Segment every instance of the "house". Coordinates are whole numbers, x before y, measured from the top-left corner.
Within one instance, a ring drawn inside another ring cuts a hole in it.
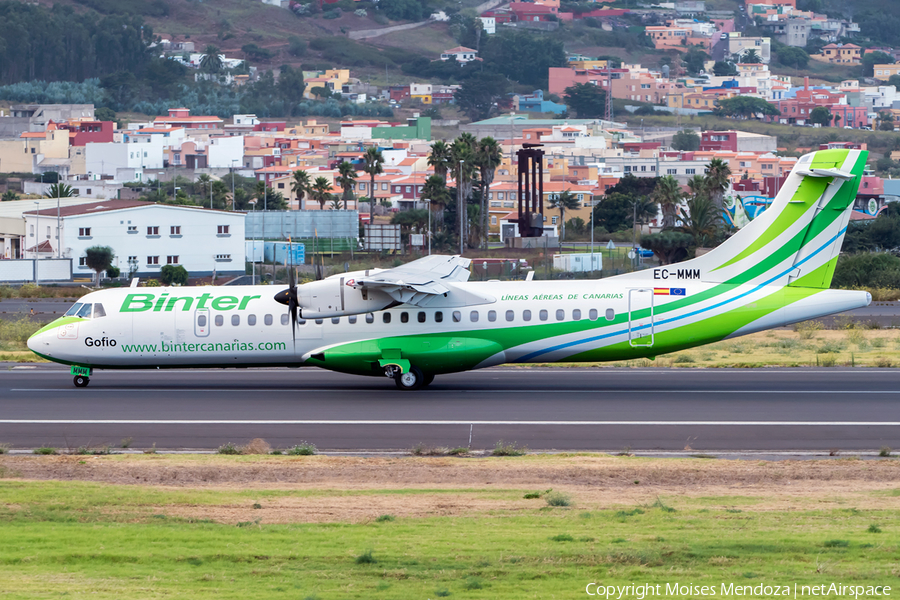
[[[86,262],[86,248],[99,245],[112,247],[116,255],[113,264],[126,274],[131,273],[141,277],[158,277],[162,266],[168,264],[181,265],[193,276],[208,276],[215,272],[221,275],[244,275],[244,213],[183,206],[167,205],[131,200],[106,200],[60,208],[60,242],[63,256],[74,259],[75,276],[93,274]],[[26,233],[25,247],[42,247],[54,244],[50,233],[56,224],[56,211],[52,211],[52,219],[37,211],[24,212]]]
[[[900,75],[900,62],[895,64],[878,64],[874,65],[874,77],[880,80],[887,81],[891,76]]]
[[[94,106],[90,104],[14,104],[10,106],[8,117],[0,111],[3,118],[0,118],[0,138],[10,138],[17,137],[24,132],[44,132],[51,122],[64,122],[83,119],[94,120]]]
[[[483,16],[485,15],[479,17],[482,23],[482,27],[485,34],[491,35],[496,33],[496,21],[495,17],[491,16]]]
[[[304,98],[311,99],[315,99],[315,94],[311,91],[316,88],[325,88],[331,93],[342,93],[344,85],[350,84],[350,73],[349,69],[331,69],[323,71],[304,71],[303,75],[306,86],[304,92]]]
[[[834,43],[823,46],[821,54],[815,54],[810,56],[811,59],[834,64],[847,64],[858,65],[861,61],[861,47],[850,43],[847,44]]]
[[[755,50],[763,63],[769,64],[771,56],[771,40],[767,37],[745,37],[739,34],[730,34],[728,40],[728,54],[731,56],[739,56],[743,59],[739,62],[748,62],[743,60],[744,55],[751,50]]]
[[[38,173],[48,171],[60,171],[56,164],[51,165],[47,162],[42,168],[42,164],[52,159],[68,160],[69,154],[69,131],[52,127],[42,132],[22,132],[17,139],[7,140],[0,140],[0,172],[11,173]]]
[[[534,2],[510,2],[509,7],[513,15],[513,22],[526,22],[557,21],[559,18],[559,4],[551,5]]]
[[[532,94],[526,95],[513,95],[513,109],[517,111],[542,112],[551,112],[555,114],[561,114],[567,109],[566,105],[543,99],[543,90],[535,90]]]
[[[475,60],[481,60],[477,58],[477,50],[459,46],[442,52],[440,56],[440,60],[445,61],[450,60],[454,60],[462,65]]]
[[[223,129],[224,120],[216,116],[190,116],[190,109],[184,108],[170,108],[166,117],[156,117],[153,122],[153,127],[181,127],[185,129]]]

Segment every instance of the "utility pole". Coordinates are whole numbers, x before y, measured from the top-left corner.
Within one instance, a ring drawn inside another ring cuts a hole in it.
[[[465,222],[466,222],[465,199],[462,192],[462,173],[464,160],[460,160],[459,163],[457,182],[458,210],[460,219],[459,239],[460,245],[460,256],[462,256],[464,252]]]

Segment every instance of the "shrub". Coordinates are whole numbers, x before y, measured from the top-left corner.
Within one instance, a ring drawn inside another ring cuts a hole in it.
[[[557,507],[565,507],[574,506],[574,502],[570,495],[560,492],[552,492],[546,495],[545,500],[548,506]]]
[[[217,454],[228,455],[237,455],[241,454],[241,448],[232,442],[228,442],[217,449]]]
[[[468,447],[460,447],[449,450],[447,454],[453,456],[458,456],[462,455],[469,454],[470,450]]]
[[[376,559],[374,558],[372,550],[367,550],[355,558],[355,564],[373,564],[377,563]]]
[[[242,454],[250,455],[253,454],[269,454],[271,450],[271,446],[262,438],[255,438],[249,442],[244,446],[240,448]]]
[[[881,533],[882,531],[880,527],[876,524],[870,524],[868,528],[867,527],[867,532],[872,533]]]
[[[0,455],[6,454],[9,452],[10,446],[9,444],[0,444]]]
[[[468,577],[464,585],[465,589],[470,590],[476,590],[481,589],[484,587],[482,582],[480,578],[474,577]]]
[[[817,366],[826,367],[833,367],[836,365],[837,357],[833,354],[827,354],[820,356],[817,355]]]
[[[559,534],[548,538],[552,541],[561,542],[570,542],[575,540],[571,535],[567,534]]]
[[[109,278],[118,278],[121,274],[121,270],[115,266],[111,266],[106,269],[106,276]]]
[[[523,447],[521,448],[517,446],[515,442],[508,444],[503,444],[503,440],[499,440],[496,444],[492,452],[492,456],[521,456],[526,454],[527,448]]]
[[[289,449],[286,453],[287,455],[296,456],[300,455],[304,456],[313,455],[317,454],[317,449],[314,444],[303,441],[300,444],[296,445]]]
[[[537,499],[541,497],[543,493],[539,492],[531,492],[524,494],[523,498],[526,499]]]
[[[885,347],[886,343],[886,342],[885,338],[875,338],[871,340],[870,339],[870,343],[873,348],[881,348]]]
[[[858,345],[862,344],[867,342],[865,335],[863,331],[858,329],[850,329],[847,333],[847,339],[850,343]]]
[[[793,330],[799,334],[800,339],[804,339],[806,340],[815,338],[817,332],[823,329],[823,324],[819,321],[804,321],[794,325]]]
[[[881,457],[889,457],[891,454],[892,450],[890,447],[884,446],[880,448],[879,455]]]
[[[639,508],[635,508],[630,510],[622,510],[616,511],[615,516],[619,518],[625,518],[641,514],[645,514],[643,510]]]
[[[410,453],[415,456],[442,456],[447,454],[450,452],[447,448],[441,447],[433,447],[427,446],[423,443],[419,443],[410,450]],[[467,452],[469,449],[463,449]]]
[[[381,515],[374,520],[377,522],[391,522],[395,521],[395,517],[393,515],[389,514],[384,514],[382,515]]]
[[[837,339],[836,341],[827,341],[818,346],[817,352],[823,354],[834,353],[838,353],[846,348],[846,343]]]
[[[41,447],[34,450],[34,454],[43,455],[55,455],[58,453],[56,448],[48,447]]]
[[[833,540],[828,540],[823,543],[824,547],[833,548],[845,548],[849,546],[849,542],[845,540],[835,539],[831,539]]]
[[[893,365],[892,361],[886,357],[877,357],[874,363],[876,367],[883,368],[891,368]]]
[[[435,595],[438,597],[447,597],[451,594],[447,588],[440,588],[435,591]]]
[[[673,361],[675,365],[676,364],[694,363],[695,359],[689,355],[685,354],[680,354],[675,356]]]
[[[111,454],[110,446],[104,446],[97,448],[92,448],[85,446],[80,446],[73,454],[80,455],[107,455]]]
[[[262,505],[259,503],[254,503],[252,506],[253,509],[262,509]]]

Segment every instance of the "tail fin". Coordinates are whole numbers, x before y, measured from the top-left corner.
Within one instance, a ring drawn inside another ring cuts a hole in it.
[[[829,288],[866,162],[867,151],[837,149],[816,151],[800,158],[770,207],[761,215],[714,250],[696,259],[679,264],[679,268],[694,272],[699,269],[701,281],[715,283],[758,283],[816,288]]]

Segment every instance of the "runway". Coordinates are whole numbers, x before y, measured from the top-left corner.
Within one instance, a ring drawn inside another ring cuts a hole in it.
[[[417,445],[491,449],[500,439],[536,450],[647,451],[865,451],[900,447],[900,374],[891,369],[665,369],[497,368],[438,377],[429,388],[416,392],[401,392],[387,379],[357,377],[310,369],[271,369],[95,372],[87,389],[74,388],[68,370],[58,365],[8,366],[0,374],[0,441],[16,448],[102,446],[118,447],[128,438],[132,448],[213,449],[227,442],[242,443],[257,436],[282,449],[306,440],[321,449],[350,451],[405,450]]]

